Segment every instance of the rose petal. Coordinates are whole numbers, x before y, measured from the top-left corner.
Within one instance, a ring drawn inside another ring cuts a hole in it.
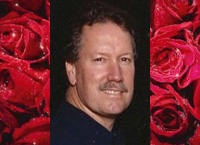
[[[14,138],[13,144],[18,145],[18,144],[33,143],[40,145],[46,144],[50,144],[50,119],[48,118],[42,117],[38,117],[40,118],[34,118],[27,123],[26,123],[20,128],[15,129],[15,130],[13,134],[13,140]]]

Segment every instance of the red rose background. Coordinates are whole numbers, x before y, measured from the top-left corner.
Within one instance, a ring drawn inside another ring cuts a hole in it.
[[[11,144],[16,145],[29,144],[46,145],[50,144],[50,0],[0,0],[0,144],[7,145]]]
[[[150,125],[151,139],[150,144],[153,145],[183,145],[187,144],[192,145],[200,145],[200,0],[150,0],[150,74],[150,81],[151,79],[150,88],[151,92],[150,103]]]

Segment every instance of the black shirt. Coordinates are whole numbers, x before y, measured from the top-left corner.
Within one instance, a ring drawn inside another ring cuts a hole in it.
[[[50,131],[50,141],[51,145],[125,145],[124,140],[124,136],[123,138],[122,132],[119,126],[115,124],[112,131],[111,132],[109,131],[101,125],[94,120],[84,112],[78,109],[72,105],[64,101],[60,104],[55,116],[51,118]]]

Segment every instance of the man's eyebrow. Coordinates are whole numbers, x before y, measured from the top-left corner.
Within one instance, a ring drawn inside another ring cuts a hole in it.
[[[134,55],[134,53],[132,52],[127,52],[125,53],[121,54],[123,55]]]
[[[134,57],[135,53],[134,55],[134,52],[125,52],[127,53],[123,53],[119,56],[125,56],[129,55],[133,57]]]

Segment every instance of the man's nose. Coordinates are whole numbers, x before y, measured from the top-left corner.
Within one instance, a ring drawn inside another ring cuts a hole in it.
[[[119,63],[115,62],[114,62],[110,64],[108,70],[109,71],[108,74],[108,81],[112,81],[121,82],[124,80],[122,72],[122,69]]]

